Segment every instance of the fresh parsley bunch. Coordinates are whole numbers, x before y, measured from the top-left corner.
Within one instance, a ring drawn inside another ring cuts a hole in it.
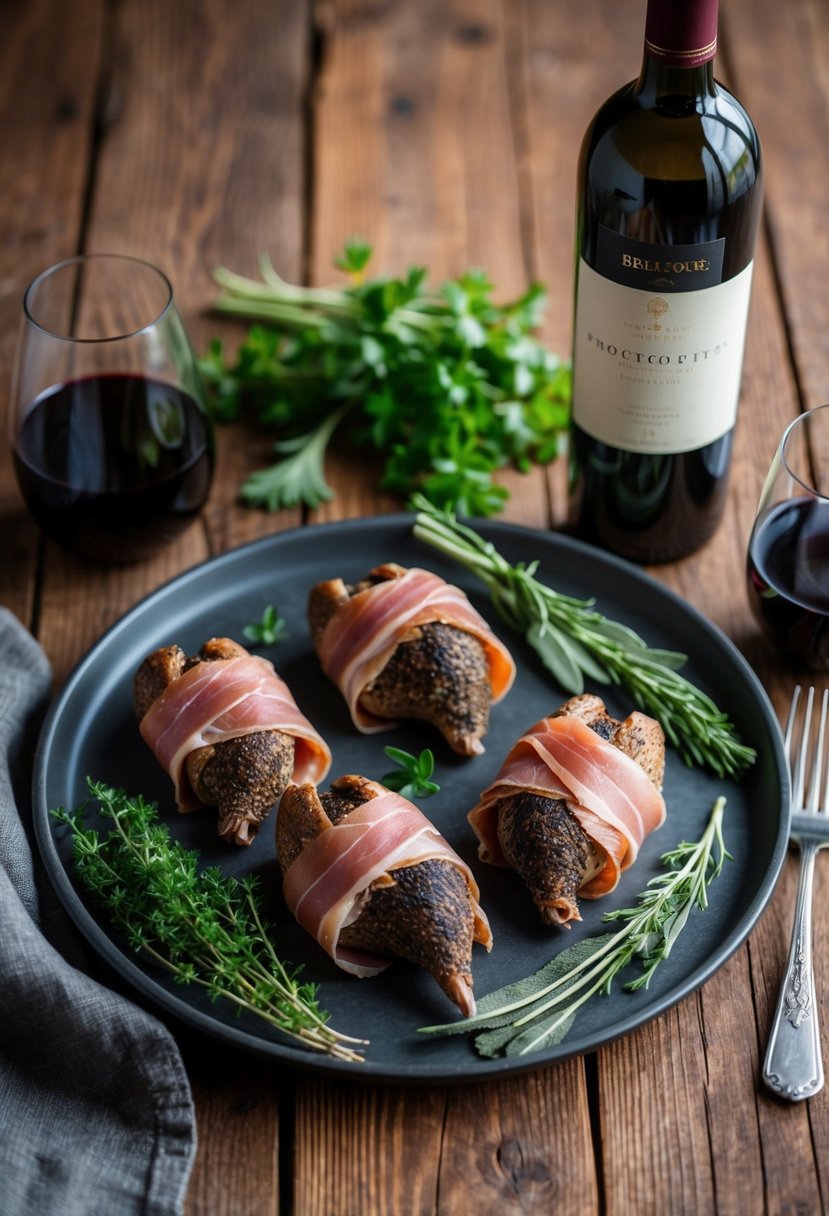
[[[200,364],[213,393],[216,417],[227,421],[246,413],[275,432],[276,463],[252,474],[241,488],[246,502],[273,510],[301,503],[313,508],[333,496],[324,472],[325,455],[335,431],[348,422],[348,439],[356,448],[378,454],[382,469],[380,488],[403,498],[417,488],[432,502],[471,515],[492,515],[501,509],[509,492],[492,479],[496,470],[510,464],[523,471],[553,459],[559,452],[569,417],[570,367],[533,337],[547,297],[538,283],[513,302],[497,306],[492,300],[493,286],[484,272],[472,270],[430,292],[425,289],[426,269],[412,266],[401,278],[364,278],[372,246],[355,239],[335,262],[351,279],[343,288],[300,287],[284,282],[265,257],[260,262],[261,282],[218,269],[214,277],[224,290],[215,305],[220,312],[256,318],[233,361],[226,358],[220,341],[214,341]]]

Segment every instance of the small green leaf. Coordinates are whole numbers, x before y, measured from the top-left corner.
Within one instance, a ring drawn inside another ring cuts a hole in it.
[[[440,786],[431,779],[434,769],[434,755],[430,749],[422,749],[418,756],[392,746],[388,746],[383,749],[387,757],[399,765],[399,768],[388,773],[381,779],[383,784],[407,798],[424,798],[440,791]]]
[[[241,492],[243,499],[251,505],[263,505],[272,511],[302,503],[313,509],[333,497],[333,492],[325,480],[324,461],[327,446],[336,427],[349,408],[349,403],[325,419],[314,432],[276,443],[275,450],[287,457],[280,462],[251,474],[243,485]]]
[[[259,622],[250,623],[244,627],[243,634],[248,640],[268,645],[273,645],[287,635],[286,621],[279,615],[275,605],[267,605]]]
[[[352,275],[360,275],[364,271],[370,260],[373,250],[372,245],[362,237],[356,236],[349,239],[346,243],[343,253],[335,258],[335,266]]]

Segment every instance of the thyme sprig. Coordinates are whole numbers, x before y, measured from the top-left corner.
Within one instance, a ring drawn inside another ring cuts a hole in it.
[[[738,776],[753,763],[757,753],[738,738],[733,724],[712,699],[676,670],[687,660],[684,654],[650,647],[634,630],[599,613],[592,599],[578,599],[558,593],[535,577],[540,562],[510,564],[489,541],[484,540],[473,528],[460,524],[453,513],[437,507],[418,493],[410,500],[417,513],[413,530],[416,537],[472,571],[487,586],[498,614],[513,628],[521,632],[562,688],[574,695],[583,692],[585,676],[602,684],[624,684],[638,707],[651,713],[661,724],[668,738],[687,764],[708,765],[719,777]]]
[[[667,960],[693,909],[707,908],[709,884],[718,877],[729,855],[721,832],[725,801],[721,796],[715,803],[703,834],[697,842],[682,842],[661,857],[668,870],[651,879],[636,906],[607,913],[602,920],[626,922],[620,931],[587,938],[561,953],[534,974],[488,994],[479,1001],[477,1014],[463,1021],[421,1028],[421,1033],[438,1035],[474,1033],[476,1050],[486,1057],[525,1055],[560,1042],[569,1031],[580,1009],[596,994],[610,994],[615,977],[638,958],[642,971],[623,986],[628,991],[647,988],[657,967]]]
[[[84,825],[87,804],[69,813],[63,808],[51,811],[55,819],[72,829],[75,864],[79,877],[96,902],[107,909],[113,926],[125,935],[131,948],[171,972],[177,982],[203,987],[211,999],[229,1001],[239,1014],[246,1010],[308,1048],[349,1062],[363,1062],[358,1048],[364,1041],[346,1036],[327,1025],[327,1014],[319,1008],[315,984],[299,982],[300,968],[281,962],[273,946],[269,927],[261,912],[258,880],[255,875],[237,879],[223,875],[217,867],[198,870],[198,854],[173,841],[154,804],[89,779],[87,785],[103,816],[114,824],[106,836]]]

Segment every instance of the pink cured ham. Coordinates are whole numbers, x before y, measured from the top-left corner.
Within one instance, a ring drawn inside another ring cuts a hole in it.
[[[632,865],[646,836],[663,823],[666,811],[663,796],[637,762],[598,735],[576,716],[563,715],[545,718],[531,728],[513,746],[498,774],[467,817],[479,840],[479,857],[494,865],[507,865],[498,838],[498,801],[506,795],[521,790],[564,801],[587,835],[606,853],[604,868],[579,890],[582,895],[595,898],[615,888],[621,871]]]
[[[502,700],[515,679],[515,665],[509,652],[461,590],[428,571],[413,566],[399,577],[380,582],[359,592],[340,605],[325,627],[319,646],[319,654],[324,671],[339,687],[348,705],[355,726],[363,733],[374,733],[396,725],[391,719],[376,717],[358,703],[362,692],[385,667],[404,634],[415,626],[438,621],[454,626],[475,636],[485,649],[489,671],[492,703]]]
[[[491,949],[492,937],[487,919],[478,902],[479,890],[471,871],[424,814],[400,794],[384,789],[377,796],[362,804],[311,840],[286,871],[283,888],[286,902],[296,918],[342,969],[361,977],[372,976],[389,966],[391,958],[339,946],[340,930],[359,915],[361,897],[371,884],[388,872],[431,859],[449,860],[465,877],[474,907],[475,939]]]
[[[265,658],[247,655],[243,657],[198,663],[168,685],[140,720],[140,733],[174,783],[177,804],[182,813],[198,809],[203,805],[195,795],[186,774],[185,762],[189,754],[200,748],[263,730],[279,730],[295,739],[293,782],[322,781],[331,766],[331,753],[326,743],[299,709],[286,683]]]

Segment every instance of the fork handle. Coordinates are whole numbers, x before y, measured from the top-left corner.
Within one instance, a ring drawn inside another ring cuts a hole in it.
[[[820,1090],[824,1081],[812,960],[812,943],[811,911],[814,864],[818,849],[816,844],[806,841],[801,846],[801,858],[793,930],[786,971],[781,987],[762,1072],[766,1085],[781,1097],[794,1101],[809,1098]]]

